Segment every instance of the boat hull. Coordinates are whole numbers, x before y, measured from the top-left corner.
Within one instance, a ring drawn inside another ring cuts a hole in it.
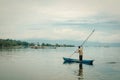
[[[64,63],[79,63],[88,64],[92,65],[94,60],[84,60],[80,61],[77,59],[75,59],[63,57]]]

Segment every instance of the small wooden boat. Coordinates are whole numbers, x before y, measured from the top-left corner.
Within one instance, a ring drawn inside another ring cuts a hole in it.
[[[63,57],[64,63],[81,63],[88,64],[92,65],[94,60],[84,60],[80,61],[77,59],[75,59]]]

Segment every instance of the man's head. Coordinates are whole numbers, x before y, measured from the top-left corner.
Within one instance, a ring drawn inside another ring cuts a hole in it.
[[[81,48],[81,46],[78,46],[78,48]]]

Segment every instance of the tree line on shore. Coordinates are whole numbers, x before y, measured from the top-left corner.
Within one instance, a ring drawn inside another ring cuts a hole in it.
[[[38,44],[32,43],[31,43],[24,41],[17,40],[7,39],[0,39],[0,48],[7,48],[20,47],[24,47],[37,46],[48,46],[52,47],[50,46],[54,47],[52,46],[57,47],[74,47],[74,45],[58,44],[56,42],[56,44],[42,43],[43,44],[36,43]]]
[[[6,39],[0,39],[0,48],[10,48],[18,46],[22,46],[26,47],[30,44],[27,42],[18,40]]]

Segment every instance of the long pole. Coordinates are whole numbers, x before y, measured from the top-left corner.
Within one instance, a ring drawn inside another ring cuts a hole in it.
[[[81,45],[82,47],[85,43],[93,33],[95,30],[95,28],[84,41]],[[74,53],[70,55],[70,57],[75,53],[74,51]]]
[[[93,33],[95,30],[95,28],[90,34],[84,41],[81,45],[82,47],[85,43]]]

